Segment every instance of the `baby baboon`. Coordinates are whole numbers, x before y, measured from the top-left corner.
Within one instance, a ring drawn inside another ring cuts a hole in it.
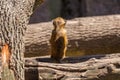
[[[57,18],[53,20],[53,24],[54,28],[52,31],[51,40],[50,38],[51,50],[51,58],[57,60],[55,61],[61,62],[59,61],[65,57],[65,55],[66,51],[68,42],[67,37],[66,31],[65,28],[66,21],[62,18],[61,17],[57,17]]]

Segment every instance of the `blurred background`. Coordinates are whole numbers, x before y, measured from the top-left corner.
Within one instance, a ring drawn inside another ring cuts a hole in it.
[[[107,15],[115,14],[119,14],[120,12],[120,0],[73,0],[75,1],[71,0],[44,0],[44,3],[37,8],[32,16],[31,15],[30,22],[28,23],[32,24],[34,23],[45,22],[49,21],[56,17],[60,16],[66,19],[70,19],[78,17],[96,16]]]

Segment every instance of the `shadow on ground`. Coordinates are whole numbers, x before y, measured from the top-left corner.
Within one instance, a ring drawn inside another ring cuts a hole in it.
[[[74,57],[67,57],[62,60],[61,59],[61,63],[64,63],[62,64],[67,63],[78,63],[86,61],[90,59],[92,60],[97,59],[99,59],[106,56],[104,55],[92,55],[90,56],[89,54],[88,56]],[[35,59],[39,62],[52,63],[56,63],[54,59],[51,59],[51,58],[47,56],[47,57],[44,58],[40,57],[41,58],[37,58]]]

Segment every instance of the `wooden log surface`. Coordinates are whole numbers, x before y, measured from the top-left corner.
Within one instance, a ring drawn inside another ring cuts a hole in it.
[[[119,80],[120,78],[120,53],[116,53],[112,54],[100,55],[96,55],[77,57],[67,57],[64,59],[63,59],[61,63],[55,63],[54,60],[50,59],[50,57],[48,56],[35,57],[29,58],[25,58],[25,80]],[[0,70],[1,72],[1,68],[0,66]],[[1,78],[1,73],[0,76]],[[0,59],[1,61],[1,57]]]
[[[102,53],[100,54],[116,53],[120,52],[120,45],[117,44],[120,44],[120,15],[110,15],[108,16],[104,16],[90,17],[78,18],[70,20],[67,20],[67,24],[66,26],[69,43],[68,45],[68,49],[67,51],[68,53],[73,51],[74,52],[78,50],[82,54],[86,55],[87,54]],[[27,30],[25,38],[25,43],[26,49],[25,56],[30,56],[37,55],[35,56],[45,55],[50,53],[50,46],[49,41],[51,34],[53,28],[52,21],[50,22],[44,22],[36,24],[29,24]],[[1,30],[0,33],[1,35]],[[1,42],[0,44],[1,46]]]
[[[120,15],[110,15],[108,16],[104,16],[90,17],[78,18],[70,20],[67,20],[67,24],[66,26],[69,43],[68,46],[68,52],[75,51],[79,50],[81,53],[86,54],[102,53],[105,54],[111,53],[120,52],[120,45],[117,44],[120,44]],[[30,24],[28,27],[25,39],[26,41],[26,50],[25,54],[26,56],[29,55],[45,55],[49,53],[50,53],[50,48],[49,41],[51,34],[51,32],[53,28],[52,21],[50,22],[46,22],[35,24]]]
[[[30,58],[26,58],[25,67],[26,65],[26,80],[58,80],[119,80],[120,78],[120,53],[115,53],[117,54],[98,55],[87,56],[79,57],[67,57],[61,62],[63,63],[55,63],[53,60],[48,57],[50,56],[38,57]]]
[[[68,57],[63,60],[62,63],[56,63],[51,59],[47,56],[38,57],[28,58],[25,59],[25,80],[119,80],[120,78],[120,53],[115,53],[117,54],[100,55],[85,56],[81,57]],[[1,68],[0,66],[0,70],[1,72]],[[1,74],[0,76],[1,78]]]

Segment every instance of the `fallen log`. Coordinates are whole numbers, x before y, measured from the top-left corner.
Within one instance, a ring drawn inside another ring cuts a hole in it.
[[[68,53],[73,51],[73,53],[78,53],[74,51],[80,51],[78,52],[84,55],[88,54],[101,53],[105,54],[114,53],[120,52],[120,45],[117,44],[120,44],[120,15],[111,15],[109,16],[102,16],[94,17],[78,18],[70,20],[67,21],[66,30],[67,28],[68,37],[69,41],[68,48]],[[30,24],[28,27],[26,35],[26,43],[25,41],[26,46],[26,50],[25,55],[28,56],[37,55],[35,56],[41,55],[45,55],[50,53],[50,48],[49,41],[52,29],[53,29],[52,22],[43,22],[45,23],[34,24]]]
[[[55,63],[51,58],[50,60],[49,56],[34,57],[30,58],[25,58],[25,80],[119,80],[120,78],[120,53],[115,53],[117,54],[98,55],[85,56],[79,57],[67,57],[61,62],[63,63]],[[1,72],[1,68],[0,66],[0,70]],[[0,77],[1,79],[1,75],[0,73]],[[1,57],[0,59],[1,61]]]
[[[85,56],[81,57],[68,57],[63,60],[62,63],[55,63],[51,58],[50,60],[49,56],[39,57],[30,58],[26,58],[25,67],[26,65],[26,80],[58,80],[119,80],[120,78],[120,53],[115,53],[117,54],[100,55]]]
[[[69,40],[68,49],[67,53],[73,52],[71,53],[77,53],[77,50],[80,55],[81,55],[101,53],[103,54],[116,53],[120,52],[120,45],[117,44],[120,44],[120,22],[119,24],[120,19],[120,15],[111,15],[107,16],[104,16],[92,17],[78,18],[70,20],[67,21],[66,30],[67,28],[68,38]],[[42,22],[44,23],[32,24],[28,25],[28,27],[27,32],[25,38],[25,43],[26,49],[25,56],[36,56],[45,55],[50,53],[50,48],[49,41],[51,34],[52,28],[53,30],[52,22]],[[1,34],[0,36],[1,39]],[[1,42],[0,44],[1,46]],[[1,30],[0,32],[1,33]]]

